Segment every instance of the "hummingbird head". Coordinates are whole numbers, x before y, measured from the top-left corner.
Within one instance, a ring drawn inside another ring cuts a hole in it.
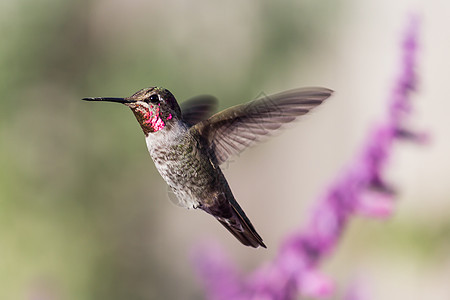
[[[148,135],[148,133],[157,132],[181,117],[181,110],[175,98],[171,92],[166,89],[158,87],[151,87],[140,90],[131,96],[124,99],[129,102],[125,103],[133,112],[137,120],[141,126],[145,134]]]
[[[85,98],[82,100],[93,101],[101,101],[118,102],[130,107],[146,136],[150,133],[153,133],[161,130],[167,126],[171,126],[175,121],[181,119],[181,110],[175,98],[171,92],[166,89],[159,87],[150,87],[138,91],[130,97],[122,98]]]

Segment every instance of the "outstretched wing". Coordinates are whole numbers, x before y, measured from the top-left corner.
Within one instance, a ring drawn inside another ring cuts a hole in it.
[[[212,115],[216,109],[217,105],[217,100],[215,97],[207,95],[200,95],[189,99],[181,103],[180,106],[182,112],[182,116],[184,121],[191,126],[195,125],[195,124],[206,119]]]
[[[308,113],[310,110],[319,105],[334,92],[329,89],[316,87],[314,88],[307,88],[295,89],[260,98],[245,104],[235,106],[214,115],[208,119],[196,124],[192,129],[198,130],[201,136],[205,138],[211,151],[215,153],[218,165],[225,162],[229,157],[242,151],[247,147],[260,140],[265,135],[279,128],[284,124],[294,120],[299,116]]]

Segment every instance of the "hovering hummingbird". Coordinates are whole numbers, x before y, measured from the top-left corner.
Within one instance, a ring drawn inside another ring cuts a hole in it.
[[[295,89],[260,98],[245,104],[235,106],[210,116],[216,104],[215,98],[204,96],[197,97],[184,102],[180,107],[172,93],[162,87],[149,87],[141,90],[127,98],[83,98],[87,101],[105,101],[121,103],[129,107],[134,114],[144,133],[148,150],[159,172],[177,197],[183,207],[190,209],[200,209],[212,215],[232,234],[244,245],[256,248],[259,246],[266,247],[262,239],[240,206],[235,199],[220,167],[229,157],[242,151],[249,146],[262,139],[263,136],[304,114],[320,104],[334,92],[325,88],[307,88]]]

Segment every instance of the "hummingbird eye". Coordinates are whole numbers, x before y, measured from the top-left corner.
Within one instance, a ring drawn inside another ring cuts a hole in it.
[[[160,102],[159,96],[156,94],[154,94],[149,97],[149,101],[154,104],[156,104]]]

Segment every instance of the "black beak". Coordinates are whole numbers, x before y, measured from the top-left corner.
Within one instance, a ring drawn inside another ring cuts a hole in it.
[[[132,103],[136,101],[125,99],[127,98],[122,98],[104,97],[90,97],[88,98],[84,98],[81,100],[90,101],[98,101],[115,102],[124,104],[127,103]]]

